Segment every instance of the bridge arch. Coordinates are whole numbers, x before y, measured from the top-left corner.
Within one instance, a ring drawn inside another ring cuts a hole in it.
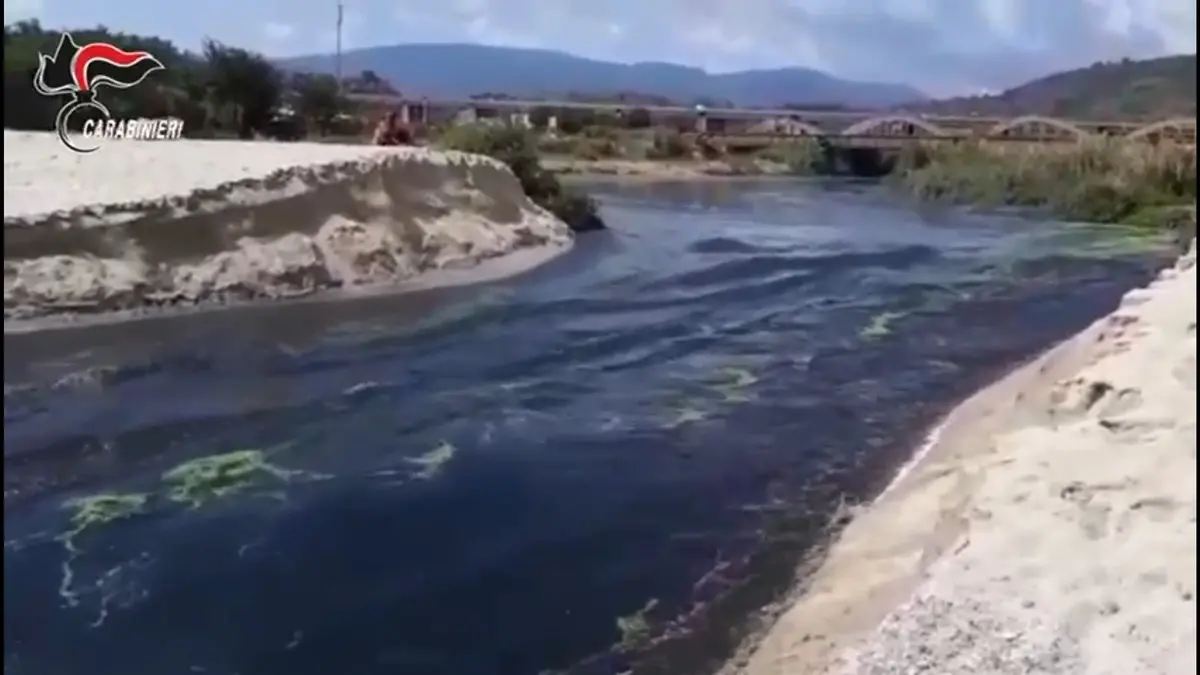
[[[1087,131],[1070,122],[1056,118],[1032,115],[1015,118],[998,124],[989,130],[985,136],[990,137],[998,137],[1003,136],[1010,131],[1026,125],[1038,124],[1054,128],[1078,139],[1082,139],[1090,135]]]
[[[1196,128],[1196,119],[1174,118],[1148,124],[1129,133],[1126,137],[1131,140],[1136,140],[1146,138],[1154,134],[1160,134],[1174,130],[1180,137],[1190,135],[1194,143]]]
[[[867,119],[853,124],[841,133],[845,136],[859,135],[885,125],[900,124],[910,125],[914,129],[920,129],[930,136],[947,137],[952,135],[950,132],[917,117],[902,115],[895,115],[891,116],[884,116]]]

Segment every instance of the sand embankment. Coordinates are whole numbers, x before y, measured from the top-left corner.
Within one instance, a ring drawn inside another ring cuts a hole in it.
[[[94,153],[81,156],[64,148],[52,134],[4,131],[5,244],[4,281],[6,331],[10,321],[58,315],[84,315],[304,296],[328,289],[380,286],[414,278],[430,270],[458,270],[523,249],[565,250],[573,238],[566,225],[526,198],[510,169],[491,158],[448,151],[325,144],[215,141],[110,142]],[[540,261],[549,256],[526,256],[522,259]]]
[[[745,675],[1020,674],[1059,675],[1179,675],[1196,672],[1196,252],[1192,250],[1147,288],[1128,293],[1118,311],[965,402],[951,414],[924,451],[876,502],[857,516],[836,540],[821,568],[767,631],[726,671]]]

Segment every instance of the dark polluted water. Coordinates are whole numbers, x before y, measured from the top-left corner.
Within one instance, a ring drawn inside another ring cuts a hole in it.
[[[937,416],[980,383],[1112,310],[1123,291],[1146,281],[1165,253],[1093,228],[952,211],[919,213],[888,200],[870,185],[717,184],[597,187],[613,231],[583,238],[574,252],[532,273],[500,284],[354,302],[273,306],[5,338],[5,673],[9,675],[532,675],[543,671],[700,674],[727,655],[748,613],[786,590],[793,568],[839,508],[877,494]]]

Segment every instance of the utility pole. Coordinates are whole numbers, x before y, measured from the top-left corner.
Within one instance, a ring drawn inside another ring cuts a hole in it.
[[[335,63],[335,76],[337,80],[337,88],[339,96],[342,94],[343,83],[342,62],[342,34],[344,14],[344,4],[339,0],[337,6],[336,44]]]

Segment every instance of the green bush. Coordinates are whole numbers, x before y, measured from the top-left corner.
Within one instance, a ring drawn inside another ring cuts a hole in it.
[[[580,133],[586,138],[615,141],[619,138],[618,134],[614,127],[608,126],[601,124],[594,124],[583,128]]]
[[[630,129],[643,129],[651,127],[653,123],[651,114],[646,108],[638,107],[629,110],[625,118],[626,126]]]
[[[581,133],[584,128],[595,124],[596,115],[592,110],[570,109],[558,110],[557,121],[557,130],[563,134],[570,135],[575,135]]]
[[[590,197],[563,186],[556,176],[541,166],[532,134],[519,128],[476,124],[457,126],[447,130],[439,140],[439,145],[448,149],[490,156],[507,164],[519,181],[525,194],[534,202],[551,212],[576,232],[603,229],[604,225],[598,214],[598,206]]]
[[[610,130],[624,126],[621,117],[613,113],[605,111],[597,111],[587,125],[590,128],[604,128]]]
[[[565,136],[544,134],[536,137],[536,148],[539,153],[553,155],[566,155],[585,160],[595,160],[613,158],[621,155],[621,148],[616,138],[592,137],[586,134],[578,136]]]
[[[614,158],[621,156],[621,150],[619,145],[614,139],[592,138],[586,138],[577,144],[574,150],[574,155],[578,158],[591,161]]]

